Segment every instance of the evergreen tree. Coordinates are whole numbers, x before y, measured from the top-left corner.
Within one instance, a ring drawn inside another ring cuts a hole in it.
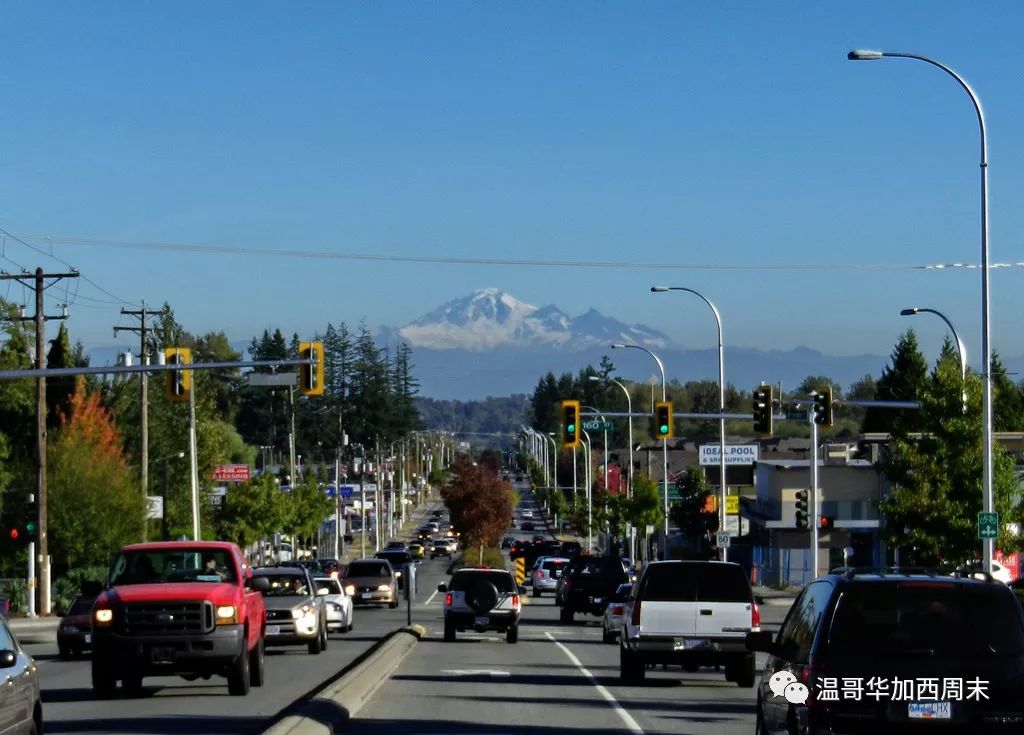
[[[993,353],[991,366],[993,378],[993,431],[1018,432],[1024,430],[1024,395],[1022,395],[1022,386],[1014,383],[1010,378],[998,354]]]
[[[927,379],[928,373],[927,363],[919,348],[915,332],[909,328],[900,338],[890,358],[890,364],[885,369],[876,384],[877,400],[896,401],[918,401]],[[867,409],[862,430],[867,433],[879,432],[886,433],[917,431],[922,424],[920,412],[916,409],[872,408]]]

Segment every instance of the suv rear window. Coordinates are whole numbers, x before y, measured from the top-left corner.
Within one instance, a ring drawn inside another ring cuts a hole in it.
[[[390,578],[391,572],[387,564],[370,562],[357,562],[350,563],[347,572],[346,577],[355,578],[372,577]]]
[[[754,598],[749,584],[740,567],[729,565],[693,563],[652,564],[644,574],[644,585],[640,593],[643,600],[658,601],[681,601],[734,602],[751,603]]]
[[[595,557],[593,558],[579,558],[575,564],[575,573],[585,575],[610,575],[619,574],[625,577],[624,567],[620,559],[616,557]]]
[[[508,572],[495,570],[491,571],[457,572],[453,575],[450,591],[466,592],[478,580],[482,578],[492,583],[499,592],[516,593],[516,588],[512,575]]]
[[[829,635],[829,654],[862,657],[920,655],[1024,655],[1024,623],[1019,603],[1001,587],[946,585],[933,583],[881,584],[860,583],[851,585],[842,594],[837,603]]]
[[[546,571],[551,571],[561,569],[566,566],[567,562],[565,561],[546,561],[542,564],[542,568]]]

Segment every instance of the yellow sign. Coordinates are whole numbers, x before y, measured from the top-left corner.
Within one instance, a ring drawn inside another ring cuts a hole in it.
[[[523,585],[525,581],[525,557],[520,557],[515,560],[515,576],[517,585]]]
[[[739,515],[739,496],[726,496],[726,515]]]
[[[716,495],[709,495],[706,499],[704,508],[702,512],[709,513],[713,513],[717,512],[717,503],[718,499]]]

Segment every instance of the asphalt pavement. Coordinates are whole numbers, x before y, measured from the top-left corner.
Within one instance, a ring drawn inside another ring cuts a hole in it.
[[[706,668],[688,674],[677,668],[649,670],[643,686],[624,686],[619,681],[618,646],[602,642],[600,617],[578,616],[576,625],[561,625],[552,595],[539,598],[524,597],[518,644],[507,644],[501,634],[460,633],[455,643],[443,643],[443,614],[441,600],[435,599],[420,622],[429,633],[349,724],[346,731],[366,735],[484,735],[530,733],[562,735],[584,731],[591,735],[607,733],[647,733],[749,735],[754,727],[754,689],[744,689],[725,681],[724,672]],[[777,629],[788,609],[783,604],[761,607],[764,629]],[[523,493],[523,507],[534,508],[528,491]]]
[[[93,698],[89,657],[67,661],[58,659],[55,636],[34,634],[26,648],[39,664],[46,733],[79,733],[232,735],[261,732],[272,724],[280,712],[321,687],[336,676],[378,640],[407,622],[406,601],[397,609],[356,607],[352,633],[331,635],[327,649],[319,655],[310,655],[305,647],[269,648],[266,655],[266,683],[243,697],[230,697],[224,677],[188,682],[178,677],[146,677],[141,697],[127,698],[120,690],[112,701]],[[418,588],[412,618],[417,623],[428,611],[426,600],[434,601],[437,584],[446,579],[448,560],[439,559],[418,564]],[[426,504],[417,516],[443,506],[436,501]]]

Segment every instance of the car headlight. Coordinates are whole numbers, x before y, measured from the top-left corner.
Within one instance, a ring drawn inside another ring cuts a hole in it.
[[[386,591],[390,589],[390,585],[388,584],[383,584],[378,586],[378,591]]]
[[[216,624],[238,624],[239,621],[236,607],[232,605],[221,605],[216,608]]]
[[[355,594],[355,586],[353,585],[348,585],[344,588],[345,594],[351,596]]]
[[[298,608],[292,609],[292,615],[294,619],[300,619],[312,615],[315,609],[312,605],[305,604]]]
[[[396,571],[395,574],[396,578],[400,578],[402,576],[402,572],[400,571]]]
[[[95,610],[94,619],[97,624],[104,625],[109,625],[113,619],[113,610],[105,608]]]

